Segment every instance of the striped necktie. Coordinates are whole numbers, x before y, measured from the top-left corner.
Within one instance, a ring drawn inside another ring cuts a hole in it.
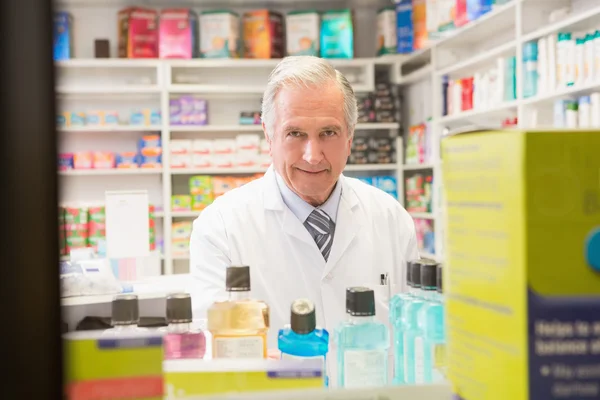
[[[305,226],[315,241],[325,260],[327,261],[330,253],[333,241],[333,236],[335,228],[335,224],[325,212],[319,209],[314,209],[303,224]]]

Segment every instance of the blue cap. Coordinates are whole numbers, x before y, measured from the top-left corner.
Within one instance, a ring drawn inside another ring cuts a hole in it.
[[[585,255],[586,261],[591,268],[596,271],[600,273],[600,227],[598,227],[589,234],[586,240]]]

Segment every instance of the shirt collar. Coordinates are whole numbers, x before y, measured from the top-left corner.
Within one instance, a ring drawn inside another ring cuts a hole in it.
[[[311,205],[302,199],[288,187],[279,173],[275,172],[276,180],[284,203],[303,224],[315,208]],[[327,213],[334,223],[336,223],[337,213],[342,191],[342,185],[339,178],[331,194],[325,203],[318,207],[316,207]]]

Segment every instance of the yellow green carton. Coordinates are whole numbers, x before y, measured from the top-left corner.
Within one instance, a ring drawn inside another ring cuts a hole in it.
[[[600,131],[527,131],[507,130],[467,132],[442,139],[443,177],[443,194],[446,205],[446,235],[444,281],[447,310],[448,353],[448,373],[456,398],[467,400],[600,400]]]
[[[163,352],[162,336],[154,334],[142,334],[114,336],[109,336],[98,331],[68,333],[63,336],[64,349],[65,391],[65,399],[70,400],[134,400],[163,400],[164,386],[162,371]]]

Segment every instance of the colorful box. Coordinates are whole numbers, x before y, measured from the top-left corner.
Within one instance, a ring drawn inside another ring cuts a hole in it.
[[[159,57],[166,59],[190,59],[197,56],[193,45],[195,34],[195,25],[193,21],[197,18],[196,14],[190,9],[166,9],[161,11],[160,16]]]
[[[241,53],[240,38],[239,17],[236,13],[229,11],[218,10],[216,11],[206,11],[201,13],[199,18],[200,34],[200,57],[205,58],[239,58]]]
[[[66,12],[59,12],[54,13],[53,32],[53,56],[55,61],[66,60],[74,58],[73,29],[73,19],[72,15]]]
[[[191,221],[183,221],[181,222],[176,222],[172,224],[171,234],[172,240],[189,240],[192,232],[193,225]]]
[[[306,55],[315,56],[319,56],[320,52],[320,17],[318,12],[313,10],[295,11],[291,12],[286,15],[286,41],[287,55],[292,56]]]
[[[467,17],[469,21],[474,21],[480,18],[484,15],[492,10],[492,0],[467,0]]]
[[[429,38],[427,26],[427,8],[425,0],[412,0],[413,36],[413,50],[417,50],[422,49],[426,47],[428,43],[428,38]]]
[[[93,152],[93,169],[111,169],[115,167],[115,154],[112,152],[104,152],[101,151],[97,152]]]
[[[397,52],[400,54],[408,54],[414,51],[414,35],[412,15],[412,0],[400,0],[396,4],[397,35]]]
[[[199,194],[200,195],[206,195],[212,192],[212,181],[213,177],[207,175],[203,176],[202,174],[198,176],[194,176],[189,178],[189,188],[190,194],[195,195]]]
[[[174,211],[191,211],[192,209],[192,200],[190,195],[172,195],[171,200],[171,210]]]
[[[120,58],[158,58],[158,42],[159,38],[158,21],[158,13],[156,10],[134,7],[130,7],[120,11],[118,14],[118,28],[119,40],[118,53]]]
[[[136,152],[122,152],[116,154],[115,162],[117,168],[122,169],[134,169],[139,167],[138,163],[139,157]]]
[[[284,44],[283,15],[269,10],[256,10],[250,12],[244,13],[242,19],[242,26],[244,49],[244,58],[251,58],[266,59],[271,58],[280,58],[285,55]]]
[[[442,139],[443,176],[446,219],[449,223],[446,229],[444,284],[448,338],[448,376],[456,394],[464,400],[519,400],[598,399],[600,384],[598,369],[600,354],[600,156],[600,136],[597,131],[533,131],[506,130],[469,132]]]
[[[455,0],[456,2],[455,26],[457,27],[461,27],[469,22],[469,20],[467,12],[467,0]]]
[[[321,57],[326,58],[354,58],[354,40],[353,17],[352,9],[344,9],[342,10],[331,10],[323,13],[321,21],[321,39],[320,43],[321,53]]]
[[[134,335],[110,336],[100,331],[84,331],[80,332],[71,332],[63,336],[63,346],[65,361],[65,381],[64,390],[66,400],[116,399],[161,400],[164,394],[164,385],[162,372],[163,352],[162,336],[154,333],[142,333]]]
[[[154,109],[146,108],[132,111],[129,121],[129,125],[140,126],[161,125],[161,115],[160,110]]]

